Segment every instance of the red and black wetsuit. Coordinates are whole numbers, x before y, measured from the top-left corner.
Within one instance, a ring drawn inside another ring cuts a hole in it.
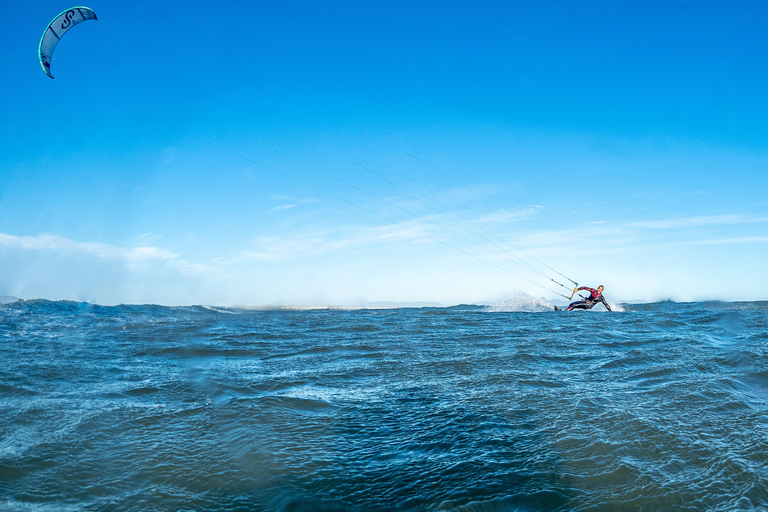
[[[590,309],[600,302],[605,306],[608,311],[612,311],[605,299],[603,295],[596,290],[588,287],[579,287],[576,291],[589,291],[591,295],[584,300],[571,303],[565,311],[570,311],[574,309]]]

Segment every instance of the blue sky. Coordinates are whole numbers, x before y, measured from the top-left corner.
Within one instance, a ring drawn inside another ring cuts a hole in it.
[[[115,303],[254,305],[359,305],[380,301],[480,302],[518,291],[561,302],[563,289],[512,261],[520,249],[584,285],[604,284],[609,300],[764,300],[768,291],[768,273],[763,269],[768,253],[768,38],[763,30],[768,8],[763,2],[608,2],[186,2],[184,8],[151,2],[90,2],[100,21],[83,23],[65,36],[54,53],[53,80],[44,75],[35,52],[44,27],[69,4],[49,0],[8,6],[0,44],[0,295]]]

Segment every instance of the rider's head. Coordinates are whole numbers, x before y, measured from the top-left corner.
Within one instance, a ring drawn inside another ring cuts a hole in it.
[[[599,285],[597,289],[598,293],[602,293],[604,289],[604,286],[603,285]]]

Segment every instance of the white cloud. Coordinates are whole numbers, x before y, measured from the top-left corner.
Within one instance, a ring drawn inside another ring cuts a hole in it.
[[[262,237],[253,241],[257,248],[253,250],[241,252],[238,257],[234,258],[228,261],[235,261],[243,259],[250,259],[268,261],[280,261],[292,258],[305,253],[317,252],[319,247],[324,246],[324,239],[321,237],[312,237],[308,236],[296,237]]]
[[[389,243],[395,243],[400,241],[429,240],[432,235],[426,235],[429,226],[419,220],[400,222],[372,228],[363,228],[351,227],[332,230],[294,233],[278,236],[260,237],[253,240],[254,249],[241,252],[236,256],[226,261],[233,262],[245,259],[250,259],[266,261],[282,261],[302,256],[322,254],[331,251],[338,251],[354,247],[359,247]]]
[[[431,195],[430,199],[434,202],[445,204],[446,203],[459,204],[500,194],[509,188],[503,185],[495,184],[476,184],[452,189]]]
[[[178,257],[178,255],[164,249],[148,246],[142,246],[126,249],[117,246],[95,242],[78,242],[65,237],[47,234],[40,234],[36,236],[17,236],[0,233],[0,245],[13,248],[40,251],[51,251],[68,254],[73,253],[86,253],[102,258],[117,258],[129,261],[146,260],[170,260]]]
[[[531,249],[553,247],[559,251],[572,246],[585,246],[614,245],[618,242],[633,238],[631,231],[620,225],[601,225],[592,227],[553,231],[539,231],[522,235],[513,241],[516,245]]]
[[[178,257],[178,255],[167,250],[155,247],[136,247],[124,252],[124,258],[131,260],[170,260]]]
[[[291,204],[286,204],[288,205],[284,205],[271,208],[268,212],[269,213],[277,211],[289,209],[295,207],[295,205]]]
[[[315,204],[321,202],[317,199],[313,198],[303,198],[294,201],[295,204],[286,204],[274,207],[267,211],[269,213],[294,208],[299,205]],[[273,196],[273,199],[284,201],[289,201],[292,199],[287,196]]]
[[[126,248],[100,242],[80,242],[66,237],[48,234],[32,236],[17,236],[0,233],[0,265],[5,270],[0,275],[0,293],[25,298],[71,299],[113,304],[124,302],[139,303],[183,303],[190,300],[191,292],[199,288],[199,282],[211,273],[211,269],[198,269],[167,249],[151,246],[138,246]]]
[[[476,220],[476,222],[487,223],[498,223],[511,222],[529,218],[535,215],[543,207],[539,206],[531,206],[527,208],[511,209],[501,210],[484,216]]]
[[[664,219],[660,220],[635,222],[627,224],[628,226],[644,228],[665,229],[675,229],[693,227],[702,227],[714,225],[737,224],[741,224],[761,222],[767,222],[768,218],[760,217],[737,215],[721,215],[719,216],[701,216],[680,218]]]
[[[763,243],[768,242],[768,237],[764,236],[746,236],[748,237],[730,238],[722,239],[704,240],[688,242],[682,242],[677,245],[700,245],[698,244],[706,245],[710,244],[715,245],[738,244]]]

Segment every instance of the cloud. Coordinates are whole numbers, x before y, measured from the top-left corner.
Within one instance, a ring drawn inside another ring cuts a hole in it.
[[[313,198],[303,198],[301,199],[295,200],[295,204],[286,204],[279,206],[274,207],[269,210],[268,209],[268,213],[284,210],[296,207],[296,205],[300,205],[315,204],[321,202],[317,199]],[[283,201],[287,201],[292,200],[286,196],[276,196],[272,199],[278,199]]]
[[[543,207],[534,205],[527,208],[509,209],[501,210],[484,216],[476,220],[476,222],[487,223],[498,223],[511,222],[529,218],[536,214],[539,209],[540,211]]]
[[[151,240],[158,240],[164,237],[163,236],[162,234],[157,234],[149,232],[136,237],[144,243],[146,243]]]
[[[533,250],[537,248],[553,247],[559,251],[570,246],[596,246],[604,244],[614,245],[618,242],[634,238],[630,230],[621,225],[600,225],[588,227],[563,230],[538,231],[523,234],[512,241],[517,245],[530,248],[525,250]]]
[[[666,219],[651,221],[645,221],[628,223],[627,226],[644,228],[659,229],[675,229],[693,227],[702,227],[714,225],[739,224],[762,222],[768,221],[768,218],[760,217],[737,215],[722,215],[720,216],[702,216]]]
[[[284,205],[271,208],[268,212],[269,213],[277,211],[289,209],[295,207],[295,205],[291,204],[286,204],[288,205]]]
[[[126,249],[113,245],[95,242],[80,242],[61,236],[46,234],[40,234],[36,236],[17,236],[0,233],[0,247],[4,246],[11,248],[40,251],[52,251],[64,254],[77,253],[85,253],[102,258],[115,258],[130,261],[163,260],[170,260],[178,257],[178,255],[164,249],[148,246],[142,246]]]
[[[129,260],[170,260],[178,257],[178,255],[167,250],[155,247],[136,247],[129,250],[123,250],[122,256]]]
[[[112,244],[93,242],[80,242],[66,237],[48,234],[32,236],[17,236],[0,233],[0,265],[4,270],[0,275],[0,289],[3,293],[26,298],[39,298],[83,300],[109,304],[125,302],[140,303],[178,303],[190,300],[192,294],[211,273],[210,268],[198,268],[167,249],[151,246],[120,247]]]
[[[262,237],[254,240],[254,244],[258,247],[254,250],[246,251],[241,252],[238,257],[228,260],[231,262],[244,259],[250,259],[266,261],[280,261],[292,258],[302,254],[316,252],[324,245],[324,238],[316,236],[306,236],[292,237]]]
[[[383,226],[371,228],[363,228],[351,227],[332,230],[294,233],[278,236],[261,237],[253,240],[254,249],[240,252],[236,257],[226,260],[230,263],[245,259],[250,259],[266,261],[281,261],[301,256],[312,255],[375,244],[394,243],[401,241],[419,239],[429,239],[433,235],[426,235],[427,229],[418,219],[397,224],[390,224]]]
[[[518,239],[518,243],[531,247],[540,247],[577,244],[581,245],[598,244],[608,247],[620,245],[641,248],[649,245],[650,240],[656,239],[657,243],[652,245],[705,244],[751,243],[764,241],[765,237],[759,236],[748,236],[740,238],[721,238],[714,240],[682,241],[664,242],[647,230],[671,231],[689,228],[703,228],[714,226],[744,224],[767,222],[768,218],[748,215],[722,215],[720,216],[699,216],[624,223],[592,222],[586,227],[557,231],[540,231],[528,234]],[[674,236],[674,232],[664,236]]]
[[[438,204],[459,204],[489,197],[497,195],[506,191],[509,187],[504,185],[494,184],[475,184],[451,189],[438,193],[432,195],[431,199]]]
[[[690,242],[680,242],[676,245],[708,245],[710,244],[715,245],[738,244],[763,243],[768,242],[768,237],[764,236],[749,236],[745,237],[720,239],[694,241]]]

